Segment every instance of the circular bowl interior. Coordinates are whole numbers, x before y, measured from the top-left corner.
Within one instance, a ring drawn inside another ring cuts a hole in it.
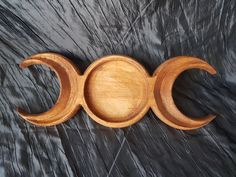
[[[148,82],[147,77],[148,75],[144,68],[136,62],[126,57],[120,56],[108,56],[101,59],[92,66],[88,72],[84,87],[84,98],[90,113],[90,116],[100,123],[106,126],[116,127],[115,125],[117,123],[128,122],[125,124],[116,126],[119,127],[129,126],[129,124],[132,124],[139,120],[143,116],[142,111],[147,106],[148,92]]]

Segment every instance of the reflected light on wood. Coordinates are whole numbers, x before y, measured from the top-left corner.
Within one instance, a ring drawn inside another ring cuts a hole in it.
[[[55,105],[51,109],[46,112],[38,114],[30,114],[18,108],[18,111],[21,117],[33,124],[43,126],[47,126],[56,125],[65,121],[75,115],[81,105],[84,109],[93,120],[105,126],[115,128],[127,127],[139,121],[151,107],[154,112],[163,122],[172,127],[177,129],[188,130],[199,128],[207,124],[216,117],[212,114],[198,119],[194,119],[185,115],[178,110],[174,102],[172,95],[172,91],[173,85],[176,79],[183,71],[195,68],[202,69],[212,74],[216,73],[213,67],[204,61],[197,58],[184,56],[176,57],[168,60],[158,67],[152,76],[138,63],[134,60],[126,56],[114,55],[106,56],[97,60],[89,66],[82,76],[76,66],[68,59],[58,54],[52,53],[42,53],[31,56],[25,60],[19,65],[24,68],[34,64],[42,64],[51,68],[58,76],[61,88],[59,97]]]

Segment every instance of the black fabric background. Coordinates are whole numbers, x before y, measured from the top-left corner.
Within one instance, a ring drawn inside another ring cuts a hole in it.
[[[193,0],[189,1],[179,0],[135,0],[131,1],[123,0],[42,0],[38,1],[18,0],[1,0],[0,5],[0,148],[0,176],[19,177],[40,177],[44,176],[53,177],[126,177],[130,176],[135,177],[221,177],[236,176],[236,37],[236,1],[204,0]],[[174,85],[174,98],[179,108],[188,115],[197,117],[211,113],[216,113],[217,117],[214,121],[204,127],[194,131],[184,131],[176,130],[164,124],[150,110],[140,122],[127,128],[119,129],[106,128],[96,123],[81,109],[74,118],[60,125],[49,127],[37,127],[26,122],[17,115],[15,108],[21,107],[30,112],[35,113],[44,112],[53,106],[59,94],[60,88],[55,74],[46,67],[36,66],[21,70],[18,65],[24,58],[36,53],[49,51],[57,52],[70,58],[79,68],[83,72],[91,62],[100,57],[110,54],[119,54],[131,56],[141,63],[152,74],[156,67],[172,56],[187,55],[199,57],[208,62],[217,69],[217,76],[212,76],[199,70],[187,71],[180,76]]]

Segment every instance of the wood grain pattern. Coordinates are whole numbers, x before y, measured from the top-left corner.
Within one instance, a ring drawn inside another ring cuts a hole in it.
[[[209,115],[205,117],[199,118],[197,119],[189,117],[183,114],[176,106],[173,99],[172,93],[172,89],[175,81],[180,74],[184,71],[190,69],[201,69],[206,71],[212,74],[216,74],[215,69],[207,63],[197,58],[184,56],[181,56],[170,59],[162,64],[162,65],[158,67],[154,73],[155,80],[154,89],[154,95],[155,101],[152,107],[153,110],[160,119],[167,124],[172,127],[179,129],[186,130],[190,130],[199,128],[207,124],[215,118],[215,115]]]
[[[205,70],[212,74],[217,73],[212,66],[197,58],[182,56],[170,59],[157,68],[152,78],[140,64],[128,57],[116,55],[107,56],[100,59],[95,62],[85,71],[84,75],[80,76],[79,72],[69,59],[54,53],[43,53],[32,56],[21,63],[22,68],[35,64],[45,64],[55,71],[60,80],[61,91],[57,102],[53,108],[46,112],[38,115],[33,115],[26,113],[20,109],[18,111],[21,116],[28,121],[34,124],[44,126],[56,125],[65,121],[74,115],[81,105],[93,120],[101,124],[108,127],[118,128],[130,126],[140,120],[148,110],[151,107],[157,116],[164,122],[170,126],[178,129],[187,130],[195,129],[205,125],[215,118],[214,114],[196,120],[181,113],[175,105],[172,95],[172,88],[175,81],[180,73],[188,69],[196,68]]]
[[[133,176],[137,177],[156,176],[179,176],[183,177],[218,176],[230,177],[235,176],[236,162],[235,144],[236,136],[236,41],[236,1],[228,1],[216,0],[212,1],[184,0],[176,1],[170,0],[162,1],[144,0],[140,1],[110,0],[91,0],[87,1],[77,0],[42,0],[38,1],[20,0],[0,0],[0,52],[0,112],[1,116],[0,131],[1,135],[0,152],[0,177],[22,176],[27,177],[37,176],[50,177],[122,177]],[[83,74],[90,63],[103,56],[114,54],[121,54],[130,56],[143,65],[150,74],[167,59],[176,56],[188,55],[202,58],[217,69],[217,76],[213,77],[209,74],[195,70],[185,72],[176,80],[173,90],[173,95],[177,107],[187,115],[194,117],[200,117],[212,113],[217,113],[217,118],[208,125],[193,131],[179,131],[168,126],[158,119],[150,109],[137,124],[127,128],[117,129],[104,127],[89,118],[88,114],[81,109],[73,118],[58,126],[38,127],[21,119],[15,110],[17,106],[31,113],[38,113],[46,111],[53,107],[60,93],[59,81],[53,72],[46,67],[39,65],[32,66],[23,70],[17,65],[25,58],[36,53],[49,51],[57,52],[71,59]]]
[[[45,126],[56,125],[65,121],[72,117],[76,113],[80,106],[77,101],[76,95],[79,94],[78,89],[79,84],[78,82],[79,70],[66,58],[60,55],[53,53],[43,53],[41,54],[37,54],[30,57],[24,60],[20,65],[21,68],[24,68],[34,64],[42,64],[47,66],[51,68],[57,75],[59,79],[60,85],[60,94],[55,106],[46,112],[39,114],[31,114],[27,113],[21,109],[17,109],[21,117],[32,123],[36,125]]]
[[[101,124],[105,126],[117,128],[121,127],[125,127],[131,125],[135,123],[142,118],[148,109],[148,96],[149,92],[148,83],[148,74],[143,67],[133,60],[128,57],[115,55],[111,55],[100,59],[93,63],[86,71],[83,77],[86,81],[84,85],[84,99],[83,106],[88,114],[96,121]]]

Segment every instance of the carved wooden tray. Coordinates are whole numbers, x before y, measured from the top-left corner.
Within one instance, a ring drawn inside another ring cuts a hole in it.
[[[81,105],[91,118],[100,124],[109,127],[117,128],[129,126],[140,120],[151,107],[152,111],[165,123],[174,128],[185,130],[195,129],[205,125],[215,118],[214,114],[205,117],[194,119],[185,115],[178,110],[174,102],[172,95],[172,88],[175,81],[179,74],[185,70],[195,68],[202,69],[212,74],[216,73],[215,69],[207,63],[197,58],[184,56],[176,57],[168,60],[158,67],[151,77],[142,66],[134,60],[126,56],[114,55],[104,57],[97,60],[89,66],[82,76],[76,66],[68,59],[58,54],[52,53],[40,53],[32,56],[24,60],[19,66],[24,68],[34,64],[42,64],[46,65],[56,72],[59,79],[61,88],[59,97],[54,107],[46,112],[39,114],[29,114],[20,109],[18,111],[21,117],[34,124],[44,126],[56,125],[65,121],[72,117],[78,110]]]

